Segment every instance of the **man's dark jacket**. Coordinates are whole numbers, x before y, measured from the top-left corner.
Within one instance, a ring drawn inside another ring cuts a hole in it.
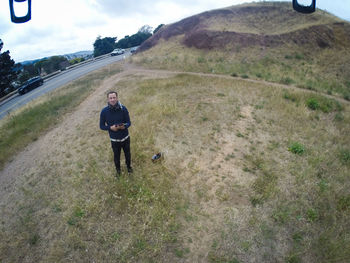
[[[114,106],[109,105],[106,107],[102,109],[100,116],[100,129],[104,130],[108,130],[110,138],[113,140],[120,140],[124,139],[129,135],[128,130],[128,129],[131,125],[128,109],[118,101],[118,103]],[[124,124],[125,128],[126,129],[121,129],[115,132],[110,129],[110,127],[114,125],[118,125],[119,124]]]

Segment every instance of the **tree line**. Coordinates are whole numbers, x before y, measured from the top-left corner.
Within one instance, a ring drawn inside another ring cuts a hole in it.
[[[3,44],[2,40],[0,38],[0,43],[2,43],[0,47],[0,98],[15,90],[21,86],[25,82],[29,79],[36,76],[44,76],[59,70],[63,70],[67,67],[74,64],[81,62],[85,60],[84,58],[77,58],[69,60],[63,56],[54,56],[47,58],[42,59],[32,63],[25,64],[17,63],[11,58],[9,50],[5,52],[1,53],[1,51]]]
[[[141,45],[141,44],[151,36],[152,36],[152,27],[148,26],[149,25],[144,25],[139,29],[137,33],[130,36],[128,35],[118,41],[117,42],[117,37],[108,37],[102,38],[99,35],[93,45],[94,47],[94,57],[110,53],[111,52],[115,49],[118,48],[125,49]],[[154,34],[165,24],[161,24],[153,31],[153,35]]]
[[[40,75],[43,76],[59,70],[63,70],[67,67],[74,64],[84,61],[84,58],[77,58],[70,60],[63,56],[54,56],[38,60],[32,63],[25,64],[17,63],[11,58],[9,50],[5,52],[1,53],[3,42],[0,38],[0,97],[2,97],[16,89],[26,81],[32,77]],[[152,35],[152,28],[146,24],[145,26],[141,27],[136,34],[130,36],[128,35],[118,41],[117,42],[117,37],[108,37],[102,38],[98,36],[93,44],[93,56],[95,57],[109,53],[118,48],[122,48],[124,49],[140,45]],[[160,24],[153,32],[154,35],[164,24]]]

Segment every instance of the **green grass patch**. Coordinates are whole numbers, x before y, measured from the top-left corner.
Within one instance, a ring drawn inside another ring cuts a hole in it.
[[[290,101],[295,102],[299,102],[300,100],[300,96],[299,96],[295,93],[291,93],[287,91],[286,90],[283,94],[283,98]]]
[[[291,152],[298,155],[301,155],[305,153],[305,149],[304,145],[298,142],[293,142],[289,145],[288,150]]]
[[[346,165],[350,165],[350,149],[341,149],[339,155],[339,157],[342,163]]]
[[[312,97],[307,98],[305,104],[306,102],[307,107],[312,110],[320,110],[325,113],[328,113],[336,111],[341,111],[343,110],[343,106],[337,101],[333,99],[331,99],[321,96],[310,96]]]
[[[292,84],[296,82],[291,78],[289,77],[282,77],[280,81],[280,83],[287,85],[291,85]]]
[[[346,196],[342,196],[338,198],[337,205],[337,210],[340,211],[349,211],[350,209],[350,195]]]

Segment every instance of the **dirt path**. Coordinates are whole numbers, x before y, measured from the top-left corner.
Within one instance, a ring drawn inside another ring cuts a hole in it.
[[[134,65],[135,64],[126,64],[126,68],[131,71],[141,73],[150,74],[150,73],[158,75],[161,74],[173,74],[171,75],[180,74],[187,74],[197,76],[209,77],[226,79],[235,80],[240,80],[252,83],[262,84],[265,85],[292,90],[301,91],[308,93],[315,94],[320,94],[328,98],[337,100],[343,103],[350,104],[350,101],[344,99],[344,98],[324,93],[317,92],[317,91],[300,88],[296,86],[283,84],[261,80],[248,79],[239,77],[234,77],[227,75],[207,73],[195,72],[170,71],[170,70],[147,69],[142,68]]]
[[[126,70],[106,80],[72,113],[65,117],[62,123],[34,142],[26,147],[23,151],[18,154],[15,159],[8,163],[0,173],[0,200],[3,200],[21,184],[24,175],[39,165],[42,161],[47,159],[52,156],[56,155],[60,152],[64,152],[64,148],[68,147],[64,139],[75,135],[76,131],[76,125],[71,124],[79,124],[85,122],[89,123],[92,116],[100,111],[101,105],[104,105],[105,101],[104,94],[116,83],[121,79],[129,76],[130,75],[147,75],[147,77],[162,77],[169,76],[170,72],[138,70],[125,68]]]

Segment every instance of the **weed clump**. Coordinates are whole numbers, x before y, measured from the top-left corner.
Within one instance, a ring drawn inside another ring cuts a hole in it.
[[[318,100],[314,98],[310,98],[306,101],[306,105],[307,105],[309,109],[314,110],[318,110],[320,107]]]
[[[283,95],[283,98],[287,100],[289,100],[293,102],[298,102],[299,100],[299,98],[296,94],[290,93],[286,91]]]
[[[350,165],[350,149],[342,149],[340,152],[339,157],[342,163],[346,165]]]
[[[337,210],[339,211],[343,211],[350,210],[350,195],[346,196],[343,196],[339,198],[337,205]]]
[[[301,155],[304,154],[305,150],[305,148],[301,143],[297,142],[292,142],[288,148],[289,151],[295,154]]]
[[[280,81],[280,83],[287,85],[289,85],[295,82],[292,78],[288,77],[282,77]]]
[[[203,57],[198,57],[197,62],[200,63],[205,63],[206,61],[207,60]]]
[[[343,106],[337,101],[336,101],[333,99],[326,98],[322,96],[317,96],[319,97],[310,97],[306,99],[306,104],[309,109],[314,110],[320,110],[325,113],[328,113],[336,111],[341,111],[343,110]]]
[[[350,93],[347,93],[343,95],[343,98],[348,101],[350,101]]]

